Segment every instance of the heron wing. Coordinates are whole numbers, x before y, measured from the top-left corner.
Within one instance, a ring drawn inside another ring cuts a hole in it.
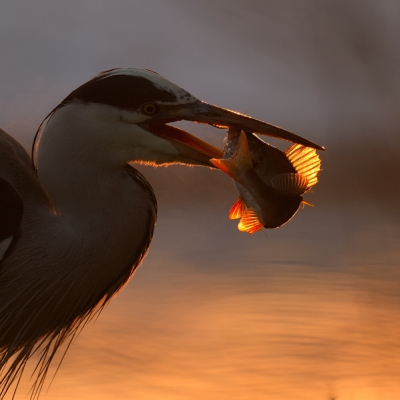
[[[0,177],[0,260],[3,258],[12,242],[14,236],[20,225],[23,213],[23,203],[21,198],[12,185]]]
[[[18,142],[0,128],[0,262],[6,255],[7,251],[13,241],[20,226],[24,209],[23,201],[17,189],[16,184],[21,176],[20,171],[32,169],[30,158],[28,154],[25,150]]]
[[[11,147],[13,151],[18,158],[20,163],[24,165],[24,167],[29,168],[27,169],[32,169],[32,162],[31,158],[23,146],[16,140],[15,139],[0,128],[0,145],[3,149],[7,143]]]

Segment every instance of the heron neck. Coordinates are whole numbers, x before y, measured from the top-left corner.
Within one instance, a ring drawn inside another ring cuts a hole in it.
[[[81,221],[86,221],[91,224],[98,223],[105,227],[109,218],[109,224],[115,227],[118,221],[125,226],[127,222],[133,225],[141,217],[136,210],[141,207],[154,208],[152,196],[144,190],[142,185],[129,177],[126,170],[127,163],[132,155],[124,152],[124,148],[115,143],[115,115],[111,119],[106,113],[100,114],[98,108],[72,107],[67,106],[54,114],[47,124],[40,138],[36,157],[38,178],[49,196],[57,213]]]

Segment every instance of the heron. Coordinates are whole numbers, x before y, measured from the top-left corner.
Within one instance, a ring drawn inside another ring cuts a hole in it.
[[[47,115],[37,131],[30,156],[20,143],[0,129],[0,366],[2,374],[0,384],[0,399],[4,397],[13,385],[17,386],[28,360],[34,353],[38,356],[31,396],[38,397],[51,362],[62,344],[68,346],[88,321],[99,313],[116,293],[127,283],[147,253],[153,234],[157,213],[157,202],[152,188],[143,175],[130,164],[137,162],[156,166],[178,164],[214,168],[209,159],[222,157],[221,150],[170,124],[182,120],[208,124],[217,128],[232,127],[278,138],[318,149],[322,147],[289,131],[236,112],[201,101],[182,88],[152,71],[132,68],[117,68],[102,72],[73,91]]]

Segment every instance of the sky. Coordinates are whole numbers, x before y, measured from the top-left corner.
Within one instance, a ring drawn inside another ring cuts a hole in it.
[[[237,232],[235,223],[227,220],[227,214],[237,195],[230,179],[217,171],[179,167],[156,169],[139,166],[154,188],[159,202],[159,218],[151,251],[128,287],[110,305],[95,323],[88,326],[72,347],[45,398],[108,399],[134,397],[140,399],[243,399],[248,398],[383,399],[399,398],[399,357],[392,357],[399,349],[398,326],[394,321],[400,308],[394,283],[398,283],[399,194],[400,103],[400,54],[398,50],[400,4],[396,1],[262,0],[181,0],[95,1],[3,0],[0,15],[0,126],[29,148],[38,125],[51,110],[74,89],[102,70],[126,66],[152,69],[207,102],[238,111],[285,128],[328,148],[321,156],[323,173],[309,200],[317,206],[302,211],[284,228],[248,236]],[[219,147],[225,132],[189,123],[184,128]],[[21,382],[21,398],[30,390],[27,377]]]

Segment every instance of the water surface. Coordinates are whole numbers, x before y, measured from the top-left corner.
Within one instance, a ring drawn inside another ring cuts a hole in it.
[[[250,399],[353,399],[398,399],[400,395],[400,322],[399,268],[400,252],[399,225],[388,216],[382,216],[373,209],[335,208],[331,205],[321,205],[303,210],[284,228],[251,236],[236,231],[234,222],[228,221],[224,207],[204,207],[200,212],[190,206],[183,208],[161,205],[160,217],[151,251],[132,281],[110,305],[95,323],[86,328],[72,347],[45,399],[98,399],[125,398],[148,399]],[[21,385],[27,388],[27,379]]]

